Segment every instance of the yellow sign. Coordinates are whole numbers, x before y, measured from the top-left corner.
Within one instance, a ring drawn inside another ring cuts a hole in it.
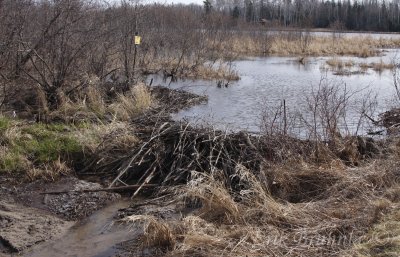
[[[139,36],[135,36],[134,42],[135,40],[135,45],[140,45],[141,43],[141,37]]]

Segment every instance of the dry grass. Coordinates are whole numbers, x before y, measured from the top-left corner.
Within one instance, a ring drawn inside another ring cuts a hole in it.
[[[367,69],[372,69],[378,72],[381,72],[385,70],[391,70],[396,66],[392,63],[386,63],[382,61],[384,60],[380,60],[380,62],[374,63],[376,62],[368,63],[361,63],[360,62],[359,67],[364,70]]]
[[[26,176],[30,181],[34,181],[39,179],[47,181],[54,181],[58,179],[62,176],[69,175],[73,173],[72,170],[66,162],[62,162],[59,157],[59,159],[50,163],[41,165],[37,167],[36,168],[33,164],[26,172]]]
[[[327,59],[326,63],[333,68],[338,69],[343,69],[345,67],[350,68],[348,67],[353,67],[355,65],[354,61],[350,60],[341,60],[337,58],[333,58],[328,60]]]
[[[109,109],[113,115],[115,119],[125,121],[131,120],[134,117],[140,114],[150,107],[152,106],[153,100],[150,92],[146,85],[142,84],[136,85],[124,94],[119,94],[115,102],[109,105]]]
[[[175,238],[168,224],[158,220],[154,217],[146,215],[133,215],[124,218],[120,221],[123,223],[128,224],[128,226],[133,226],[139,224],[141,224],[143,228],[143,233],[140,240],[140,247],[144,249],[147,248],[156,248],[161,249],[165,251],[170,251],[174,249],[175,245]]]
[[[75,124],[66,124],[56,123],[50,124],[32,123],[16,120],[9,120],[4,128],[0,128],[0,174],[7,174],[13,176],[17,176],[22,180],[33,181],[39,179],[50,181],[54,181],[64,175],[73,174],[73,165],[89,160],[91,156],[96,156],[97,165],[101,165],[113,158],[112,156],[99,154],[99,152],[110,152],[117,153],[122,155],[132,149],[139,141],[136,135],[135,129],[127,122],[115,121],[100,123],[83,122]]]
[[[103,92],[97,87],[92,84],[83,91],[77,90],[77,95],[73,101],[69,97],[63,96],[63,100],[58,109],[49,114],[49,120],[60,120],[64,121],[68,123],[77,123],[85,121],[97,121],[105,116],[107,112],[107,105],[105,101],[105,96]]]
[[[365,72],[369,69],[371,69],[377,72],[382,72],[385,70],[391,70],[396,66],[392,63],[385,63],[382,59],[378,62],[366,63],[365,62],[357,63],[351,60],[342,60],[336,57],[326,61],[326,64],[333,70],[334,70],[336,75],[348,75],[364,73]],[[355,66],[359,68],[360,69],[353,70],[352,68]]]
[[[175,203],[179,203],[177,213],[184,213],[183,219],[176,220],[169,218],[162,220],[157,219],[157,223],[169,227],[167,235],[168,240],[176,243],[165,256],[341,256],[346,255],[357,256],[398,256],[399,250],[398,212],[380,220],[395,207],[400,198],[398,179],[397,157],[392,155],[385,159],[377,159],[358,168],[350,168],[340,162],[333,162],[329,165],[320,166],[309,162],[290,162],[277,164],[265,163],[258,175],[238,163],[235,173],[227,178],[221,170],[215,169],[209,174],[193,172],[192,179],[184,186],[179,186],[170,190]],[[371,228],[379,234],[378,240],[371,241],[368,232]],[[155,227],[154,231],[145,233],[165,235],[164,228]],[[228,181],[237,181],[237,190],[227,185]],[[388,255],[378,255],[376,249]]]
[[[192,71],[187,73],[188,74],[183,74],[183,77],[187,78],[200,79],[221,79],[231,81],[235,81],[240,79],[240,78],[237,72],[226,64],[222,62],[217,65],[203,65],[198,67]]]
[[[135,131],[133,127],[127,122],[123,122],[114,120],[110,122],[104,123],[93,123],[80,124],[79,128],[73,132],[75,138],[81,142],[89,152],[93,152],[98,151],[106,147],[110,147],[116,149],[126,149],[127,151],[138,143],[139,139],[135,135]]]
[[[193,173],[193,179],[189,183],[185,192],[185,198],[200,202],[202,207],[198,211],[198,216],[209,221],[214,221],[222,223],[232,223],[236,222],[240,219],[240,215],[237,203],[230,197],[229,193],[225,187],[221,182],[217,181],[211,176],[198,173]]]
[[[105,91],[100,89],[94,85],[89,85],[69,96],[60,96],[61,105],[56,111],[44,113],[44,108],[40,108],[46,123],[37,123],[0,117],[0,173],[11,175],[16,175],[28,180],[34,180],[38,179],[53,180],[72,172],[71,167],[76,164],[81,165],[90,157],[98,152],[107,148],[115,153],[123,153],[129,151],[139,141],[131,124],[126,123],[151,107],[154,102],[149,89],[143,84],[136,85],[124,94],[120,94],[110,103],[110,96],[105,95]],[[109,156],[102,156],[96,160],[100,162],[110,160]]]
[[[376,49],[381,46],[380,44],[371,38],[343,38],[337,39],[334,43],[331,38],[327,37],[313,37],[307,49],[306,55],[316,56],[333,55],[351,55],[355,56],[364,57],[374,56],[378,53]],[[295,41],[289,40],[282,38],[271,48],[271,53],[281,55],[291,55],[302,54],[302,50],[299,43]]]
[[[240,78],[236,70],[229,66],[229,62],[223,61],[224,57],[229,56],[228,54],[224,54],[225,50],[217,53],[217,59],[210,65],[209,60],[203,57],[196,59],[189,57],[183,58],[180,63],[178,57],[168,56],[157,56],[157,58],[152,58],[148,55],[149,60],[145,60],[144,65],[140,68],[146,73],[155,73],[159,71],[164,71],[168,73],[172,73],[174,71],[175,78],[179,78],[200,79],[206,80],[223,79],[232,81],[239,80]]]
[[[378,224],[374,225],[366,236],[350,250],[345,255],[349,256],[378,257],[395,257],[399,256],[400,252],[400,217],[399,204],[397,204],[393,207],[398,209],[395,210],[390,214],[384,217]]]
[[[302,37],[298,36],[291,37],[283,35],[273,36],[275,39],[269,41],[268,54],[274,55],[285,56],[301,55],[302,56],[322,56],[337,55],[341,56],[348,55],[362,57],[367,57],[379,55],[379,48],[394,48],[400,46],[400,40],[394,39],[378,39],[368,36],[332,38],[330,37],[319,37],[313,36],[309,38],[305,46],[302,42]],[[246,35],[233,35],[231,39],[224,42],[221,50],[226,49],[242,55],[263,55],[266,43],[259,40],[256,36]]]
[[[86,98],[83,102],[84,104],[87,100],[87,104],[90,109],[91,110],[98,115],[104,115],[106,112],[105,96],[104,95],[96,86],[92,85],[88,87],[86,94]]]
[[[84,122],[101,123],[106,119],[110,120],[127,121],[142,113],[152,106],[154,102],[149,89],[145,84],[140,83],[130,88],[127,92],[117,94],[117,97],[110,103],[106,100],[107,98],[100,88],[93,86],[88,87],[85,91],[80,93],[74,101],[66,97],[65,99],[58,109],[49,114],[49,119],[52,120],[63,121],[67,123],[72,123],[76,124]]]
[[[83,152],[83,146],[79,144],[73,133],[69,128],[66,133],[67,126],[56,124],[46,125],[38,123],[29,123],[17,120],[8,120],[7,125],[1,129],[0,138],[2,145],[0,149],[0,173],[4,173],[13,176],[18,176],[21,181],[41,179],[52,181],[63,175],[70,174],[72,171],[67,163],[74,157],[71,156]],[[0,117],[4,122],[5,117]]]

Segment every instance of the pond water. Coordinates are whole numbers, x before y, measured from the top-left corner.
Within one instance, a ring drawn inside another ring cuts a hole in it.
[[[346,109],[346,119],[339,125],[353,133],[365,134],[371,127],[367,122],[359,126],[360,112],[363,100],[367,94],[376,95],[375,118],[378,113],[385,111],[393,105],[395,97],[392,72],[388,69],[378,73],[372,69],[368,69],[363,73],[346,76],[335,75],[336,71],[329,67],[325,62],[333,57],[311,57],[307,59],[306,64],[301,64],[296,57],[264,57],[235,61],[234,67],[242,79],[235,82],[230,82],[229,86],[218,88],[215,81],[191,80],[181,80],[177,82],[163,81],[161,77],[153,77],[153,85],[161,85],[176,89],[181,89],[195,93],[208,96],[208,102],[179,112],[174,115],[175,120],[186,120],[194,124],[208,124],[220,129],[224,129],[232,131],[245,130],[256,133],[263,128],[262,121],[265,113],[272,112],[285,100],[287,108],[287,113],[300,113],[306,119],[312,116],[307,107],[308,103],[307,99],[311,96],[312,92],[316,92],[322,78],[328,84],[347,91],[350,96]],[[360,69],[356,63],[389,62],[396,57],[399,51],[386,49],[382,56],[369,58],[340,57],[336,58],[343,61],[352,60],[356,65],[347,69],[349,73]],[[292,133],[304,136],[307,132],[302,124],[294,122]]]
[[[379,38],[386,39],[400,39],[400,34],[398,33],[375,33],[351,32],[311,32],[311,35],[318,36],[324,36],[331,37],[334,33],[336,36],[351,37],[371,37],[375,39],[381,39]]]
[[[320,37],[342,37],[349,38],[354,37],[361,38],[359,37],[367,38],[369,37],[375,39],[389,39],[400,40],[400,33],[386,33],[384,32],[380,33],[372,32],[338,31],[309,31],[309,32],[311,36]],[[248,31],[249,34],[266,33],[268,33],[272,35],[294,35],[297,33],[307,32],[306,30],[300,31],[302,30],[268,30],[266,27],[266,30],[252,31]]]

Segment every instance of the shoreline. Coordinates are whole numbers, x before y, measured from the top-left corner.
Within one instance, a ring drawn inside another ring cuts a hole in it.
[[[168,115],[159,115],[159,111],[154,110],[153,115],[144,114],[144,117],[139,117],[132,122],[143,125],[136,128],[141,134],[140,139],[141,143],[132,149],[149,149],[141,152],[136,152],[144,162],[135,168],[139,170],[151,170],[152,165],[153,155],[158,156],[154,160],[160,161],[161,167],[165,167],[171,165],[168,160],[180,160],[176,158],[182,158],[181,169],[179,173],[168,174],[172,182],[166,182],[162,171],[158,171],[154,174],[147,174],[152,176],[151,181],[159,183],[165,187],[178,188],[189,186],[191,178],[186,176],[182,177],[183,172],[182,168],[189,170],[196,170],[196,168],[190,166],[186,167],[185,165],[193,165],[185,160],[190,160],[189,156],[192,156],[190,142],[196,142],[195,149],[208,149],[217,148],[221,146],[229,147],[223,155],[223,159],[232,157],[232,161],[224,162],[225,172],[231,172],[235,174],[237,168],[236,164],[248,159],[249,163],[243,163],[243,167],[253,174],[258,174],[263,169],[263,165],[270,165],[278,168],[285,163],[289,160],[297,165],[302,166],[300,161],[309,163],[309,165],[320,165],[321,173],[317,172],[304,166],[304,172],[299,174],[293,173],[286,174],[289,176],[306,176],[310,179],[314,176],[322,180],[317,183],[325,189],[321,193],[321,201],[330,196],[324,196],[325,192],[329,192],[328,188],[337,186],[337,183],[330,182],[329,176],[333,176],[333,181],[343,179],[340,174],[349,167],[359,167],[360,172],[369,165],[369,159],[376,160],[380,159],[380,154],[375,152],[379,145],[369,146],[362,148],[363,144],[372,143],[367,140],[362,142],[358,137],[356,141],[350,140],[350,145],[345,145],[346,151],[333,152],[337,157],[327,155],[324,157],[320,156],[317,158],[327,158],[326,160],[322,159],[315,159],[314,152],[314,143],[285,137],[275,137],[266,138],[254,137],[244,132],[241,132],[228,135],[218,131],[207,128],[191,128],[184,124],[177,122],[172,122],[168,119]],[[16,199],[17,205],[12,205],[12,201],[7,202],[2,202],[0,215],[6,214],[9,218],[15,209],[21,212],[33,213],[32,217],[45,211],[50,219],[53,217],[59,219],[52,222],[53,229],[67,233],[68,229],[62,229],[68,220],[78,221],[85,217],[90,216],[98,210],[101,215],[104,206],[110,206],[109,204],[116,201],[122,197],[117,194],[96,192],[86,194],[76,193],[72,193],[57,195],[50,197],[41,195],[39,198],[39,192],[48,191],[83,189],[98,188],[101,184],[95,184],[71,177],[62,177],[54,182],[46,182],[49,184],[43,184],[40,180],[32,183],[18,185],[11,191],[6,190],[8,186],[7,177],[1,176],[3,181],[0,185],[2,189],[7,191],[4,195]],[[306,186],[299,184],[293,180],[291,186],[294,191],[289,190],[289,188],[281,187],[286,184],[285,179],[281,180],[276,172],[275,177],[276,182],[267,184],[276,204],[283,205],[279,208],[286,208],[291,205],[296,206],[297,204],[301,207],[303,202],[313,204],[315,196],[312,188],[307,189],[309,185]],[[148,202],[143,205],[134,203],[129,206],[124,208],[118,215],[118,221],[131,223],[130,218],[139,215],[162,215],[164,222],[178,222],[175,218],[176,212],[181,208],[174,205],[158,205],[152,197],[147,197]],[[159,108],[164,109],[166,114],[177,109],[168,109],[167,106],[178,108],[183,108],[204,100],[193,94],[175,91],[165,88],[159,88],[155,90],[159,95],[157,98],[164,95],[163,101],[168,104],[163,108],[161,103]],[[41,250],[41,245],[45,245],[59,236],[51,229],[47,229],[47,238],[40,237],[39,244],[32,249],[34,255],[37,248]],[[1,236],[5,250],[18,250],[29,255],[28,246],[7,247],[7,245],[18,245],[18,241],[13,242]],[[127,252],[135,252],[143,246],[126,244],[121,241],[122,245],[122,253]],[[104,175],[104,171],[110,171],[111,166],[103,166],[102,170],[94,170],[93,167],[87,170],[92,174],[88,177],[96,177],[95,173]],[[164,150],[162,149],[172,149],[175,143],[183,147],[181,154]],[[181,210],[188,215],[197,215],[198,207]],[[88,206],[89,201],[95,208],[91,210],[85,208],[81,209],[82,213],[73,214],[77,209],[79,210],[78,206]],[[238,182],[226,180],[225,183],[229,182],[231,187],[232,193],[236,193]],[[33,226],[31,224],[24,228],[28,230],[18,230],[18,234],[21,235],[32,233],[28,228]],[[198,166],[198,170],[202,167],[205,171],[202,176],[208,176],[208,171],[211,167]],[[125,163],[130,157],[129,155],[124,157],[116,157],[120,159],[119,163]],[[159,246],[153,245],[149,251],[157,251]],[[186,103],[178,107],[175,104],[184,101],[183,99],[187,99]],[[285,149],[292,151],[290,155],[287,151],[285,155],[279,154]],[[197,158],[203,158],[208,156],[207,152],[202,154]],[[337,171],[329,171],[331,166],[340,169]],[[384,152],[385,146],[379,146],[379,152]],[[227,215],[239,215],[234,212],[228,211]],[[77,175],[82,178],[85,174],[78,171]],[[301,198],[296,190],[303,192]],[[75,229],[80,227],[79,223],[75,223]],[[124,180],[128,183],[132,183],[135,180]],[[151,138],[156,138],[151,144],[149,140]],[[337,161],[344,163],[337,167]],[[240,200],[238,203],[233,202],[230,204],[241,204]],[[98,153],[99,158],[105,154]],[[117,174],[113,171],[111,178]],[[53,207],[49,208],[48,203],[51,203]],[[271,247],[281,247],[278,245],[268,246]],[[319,151],[321,151],[325,143],[323,143]],[[157,136],[153,131],[159,131]],[[151,194],[152,190],[144,194]],[[323,151],[332,151],[327,148]],[[97,201],[90,200],[94,197]],[[199,198],[206,201],[207,198]],[[242,226],[238,219],[238,225]],[[11,230],[11,234],[17,232]],[[186,145],[185,140],[190,145]],[[211,214],[213,210],[208,210]],[[105,149],[107,154],[109,150]],[[154,205],[159,207],[150,207]],[[37,234],[43,236],[43,233]],[[153,118],[157,118],[156,122]],[[328,178],[324,178],[329,174]]]

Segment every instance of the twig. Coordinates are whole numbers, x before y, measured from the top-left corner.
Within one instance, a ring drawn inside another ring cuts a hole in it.
[[[77,190],[56,191],[45,192],[39,193],[42,195],[53,194],[57,195],[58,194],[77,193],[83,193],[102,192],[107,192],[122,191],[126,190],[135,189],[142,187],[155,187],[160,186],[157,184],[148,184],[144,185],[132,185],[116,187],[108,188],[93,189]]]
[[[367,118],[372,122],[375,124],[378,124],[378,121],[375,120],[364,112],[363,111],[363,115]]]

